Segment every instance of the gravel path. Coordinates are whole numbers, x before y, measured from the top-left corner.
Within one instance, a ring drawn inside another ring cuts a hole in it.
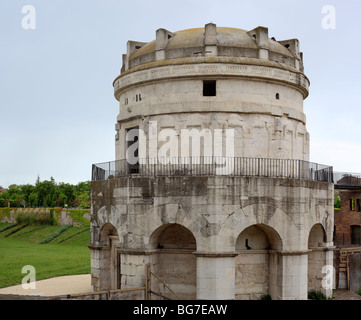
[[[18,295],[31,297],[35,298],[71,294],[75,294],[89,292],[91,291],[91,279],[90,274],[86,274],[82,275],[78,275],[64,276],[56,277],[48,279],[36,281],[36,289],[26,289],[22,288],[22,285],[18,285],[4,288],[0,288],[0,299],[5,298],[5,295]]]

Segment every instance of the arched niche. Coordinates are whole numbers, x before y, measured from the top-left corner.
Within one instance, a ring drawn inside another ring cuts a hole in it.
[[[152,258],[151,270],[160,280],[157,281],[152,279],[152,290],[158,291],[161,294],[170,298],[175,299],[174,295],[162,285],[162,281],[181,299],[196,299],[196,257],[193,253],[197,249],[195,237],[190,230],[179,224],[174,223],[161,226],[154,231],[150,238],[151,247],[154,251]]]
[[[240,254],[235,258],[235,298],[240,299],[253,300],[258,299],[263,295],[269,295],[274,298],[279,296],[278,274],[280,269],[280,260],[276,252],[282,250],[282,240],[276,230],[269,226],[262,224],[257,224],[248,227],[241,232],[237,238],[235,250]]]

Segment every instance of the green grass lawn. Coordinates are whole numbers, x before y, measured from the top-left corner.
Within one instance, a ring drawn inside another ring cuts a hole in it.
[[[83,274],[90,273],[90,251],[87,246],[90,242],[90,232],[89,227],[71,227],[62,233],[50,243],[44,244],[39,243],[62,226],[42,226],[30,225],[22,228],[19,226],[0,232],[0,288],[17,284],[21,284],[22,278],[27,274],[22,274],[22,268],[26,265],[31,265],[35,267],[36,275],[36,280],[39,280],[64,275]],[[6,225],[2,223],[0,228]]]

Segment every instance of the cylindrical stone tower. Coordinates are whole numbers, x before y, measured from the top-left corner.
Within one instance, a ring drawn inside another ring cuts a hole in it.
[[[119,103],[119,113],[116,124],[115,161],[92,165],[92,214],[91,223],[92,285],[94,290],[146,288],[145,297],[187,299],[258,299],[263,295],[269,295],[274,299],[307,299],[308,289],[322,290],[329,296],[333,288],[324,284],[325,270],[332,268],[333,200],[332,167],[309,163],[309,139],[302,102],[308,95],[309,81],[303,71],[302,55],[297,39],[278,41],[269,37],[267,28],[259,27],[251,31],[220,27],[210,22],[206,27],[173,32],[158,28],[155,41],[147,43],[128,41],[120,74],[114,81],[114,94]]]
[[[212,132],[216,129],[234,129],[235,145],[234,156],[279,159],[290,159],[309,160],[309,139],[305,124],[306,120],[303,110],[303,101],[308,95],[309,81],[303,72],[302,53],[299,52],[299,44],[297,39],[278,41],[269,38],[267,28],[261,27],[248,31],[239,29],[218,27],[214,24],[208,24],[203,28],[189,29],[173,33],[164,29],[157,29],[156,40],[146,43],[128,41],[127,54],[123,56],[123,66],[120,74],[114,81],[114,91],[120,107],[117,124],[116,145],[116,159],[125,159],[127,150],[126,135],[129,129],[138,128],[147,134],[149,130],[149,123],[156,123],[158,134],[163,128],[175,130],[180,137],[180,129],[208,129]],[[174,150],[173,155],[181,157],[187,154],[188,150],[182,150],[182,145],[179,141],[178,150]],[[160,154],[150,154],[149,146],[144,153],[144,157],[153,157]],[[199,150],[190,150],[190,155],[198,154]],[[159,140],[158,151],[162,144]]]

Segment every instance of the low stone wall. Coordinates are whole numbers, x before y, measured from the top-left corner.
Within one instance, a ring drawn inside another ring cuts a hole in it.
[[[79,294],[72,295],[68,295],[53,297],[52,300],[145,300],[145,287],[137,287],[139,288],[123,289],[105,291],[91,292]]]
[[[20,214],[23,215],[42,215],[46,214],[53,215],[54,222],[58,225],[70,225],[78,227],[89,226],[90,224],[90,209],[73,209],[51,208],[0,208],[0,222],[16,223],[16,216]]]

